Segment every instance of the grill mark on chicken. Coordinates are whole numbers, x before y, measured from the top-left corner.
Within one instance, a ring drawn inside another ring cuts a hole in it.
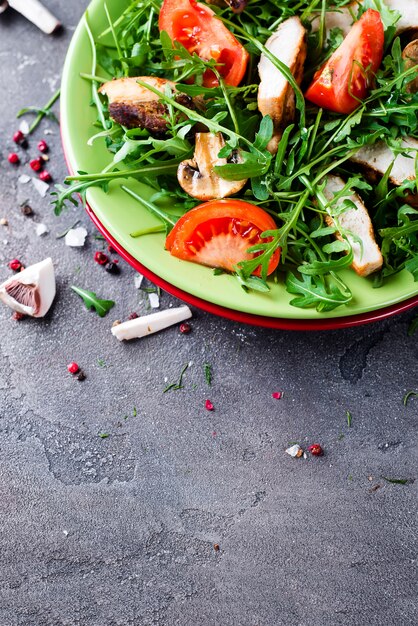
[[[161,135],[165,133],[167,129],[167,120],[168,110],[165,104],[158,101],[138,102],[133,101],[127,102],[121,100],[117,100],[109,104],[109,113],[113,120],[129,129],[135,128],[139,128],[147,130],[152,134]],[[175,99],[180,104],[192,110],[195,109],[192,99],[188,96],[184,94],[179,94]]]

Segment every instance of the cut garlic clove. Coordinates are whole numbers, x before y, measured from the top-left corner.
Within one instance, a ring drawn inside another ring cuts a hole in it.
[[[143,337],[152,334],[168,327],[179,323],[193,316],[188,306],[185,305],[177,308],[169,309],[125,322],[112,327],[110,332],[120,341]]]
[[[42,317],[46,315],[54,299],[56,292],[56,287],[54,270],[51,258],[48,258],[43,261],[28,267],[15,276],[10,278],[0,285],[0,300],[14,310],[28,316],[35,317]]]

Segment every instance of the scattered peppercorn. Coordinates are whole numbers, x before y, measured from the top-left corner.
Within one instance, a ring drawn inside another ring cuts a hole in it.
[[[28,217],[33,215],[33,210],[30,205],[26,204],[25,204],[21,206],[21,211],[24,216]]]
[[[24,319],[26,316],[26,315],[20,312],[16,311],[12,314],[12,319],[16,321],[20,321]]]
[[[205,403],[205,407],[208,411],[212,411],[214,410],[214,406],[212,402],[211,401],[207,399]]]
[[[77,374],[80,370],[79,366],[76,362],[72,362],[67,365],[67,370],[72,374]]]
[[[24,267],[22,263],[17,259],[13,259],[8,264],[10,269],[16,272],[18,272],[25,268]]]
[[[213,547],[215,551],[219,551],[220,549],[220,548],[219,544],[217,544],[215,543]]]
[[[109,254],[117,254],[117,252],[110,243],[108,246],[108,250]]]
[[[105,268],[106,271],[111,274],[118,274],[120,273],[120,269],[116,262],[115,261],[111,261],[111,262],[106,263]]]
[[[282,392],[273,392],[272,394],[272,398],[277,399],[281,399],[282,397]]]
[[[307,448],[310,453],[314,456],[322,456],[324,453],[322,448],[320,444],[316,443],[311,445]]]
[[[45,140],[40,140],[37,146],[38,150],[43,153],[44,153],[48,152],[49,148]]]
[[[16,165],[20,163],[20,161],[19,156],[15,153],[11,153],[8,155],[8,159],[9,163]]]
[[[128,320],[131,320],[136,319],[140,316],[135,312],[133,312],[128,316]]]
[[[77,376],[77,380],[80,381],[84,381],[86,379],[86,375],[81,371],[80,372]]]
[[[36,172],[40,171],[42,167],[43,163],[42,159],[39,157],[36,158],[31,160],[30,160],[29,164],[32,170]]]
[[[51,174],[46,170],[41,172],[40,171],[39,178],[44,182],[50,182],[52,179]]]
[[[191,332],[192,328],[190,324],[186,322],[185,322],[180,325],[179,329],[182,334],[187,334]]]
[[[0,221],[0,225],[4,226],[8,226],[8,220],[5,218],[1,218]]]
[[[13,136],[13,141],[17,144],[23,143],[21,142],[25,140],[25,137],[21,130],[19,130],[15,132]]]
[[[94,255],[94,261],[100,265],[105,265],[110,262],[107,256],[107,255],[100,251],[96,251]]]

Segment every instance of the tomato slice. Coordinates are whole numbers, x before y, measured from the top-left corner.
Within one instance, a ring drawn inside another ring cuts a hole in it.
[[[381,64],[384,47],[384,29],[379,11],[368,9],[354,25],[342,43],[325,64],[315,75],[312,83],[305,94],[306,99],[323,108],[340,113],[349,114],[359,106],[359,101],[365,98],[369,90],[371,79]]]
[[[239,85],[245,75],[249,54],[233,35],[216,16],[210,8],[193,0],[164,0],[161,9],[159,19],[159,31],[166,31],[172,40],[181,43],[190,53],[195,53],[204,60],[216,59],[217,69],[228,85],[235,86]],[[207,70],[203,77],[203,83],[205,87],[218,86],[218,81],[213,71]]]
[[[166,239],[165,247],[175,257],[215,268],[220,268],[233,272],[238,262],[255,258],[257,254],[247,252],[248,248],[257,244],[271,240],[260,236],[262,232],[277,228],[273,218],[261,208],[248,202],[234,200],[215,200],[204,203],[187,212],[176,224]],[[268,268],[268,276],[276,269],[280,258],[280,248],[273,253]],[[261,268],[257,268],[253,274],[260,275]]]

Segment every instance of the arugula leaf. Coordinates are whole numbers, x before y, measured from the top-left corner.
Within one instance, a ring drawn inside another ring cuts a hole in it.
[[[389,483],[403,485],[407,485],[410,481],[407,479],[403,479],[389,478],[384,476],[380,477],[384,480]]]
[[[324,278],[320,276],[316,276],[302,275],[302,280],[300,280],[290,271],[286,279],[286,289],[288,293],[298,295],[298,297],[291,300],[290,305],[300,308],[304,308],[315,307],[318,312],[326,312],[331,311],[340,306],[349,302],[352,298],[341,292],[337,285],[332,283],[328,288]]]
[[[91,310],[93,308],[100,317],[104,317],[108,312],[115,304],[115,302],[111,300],[107,300],[99,299],[95,293],[72,285],[70,288],[82,298],[87,309]]]

